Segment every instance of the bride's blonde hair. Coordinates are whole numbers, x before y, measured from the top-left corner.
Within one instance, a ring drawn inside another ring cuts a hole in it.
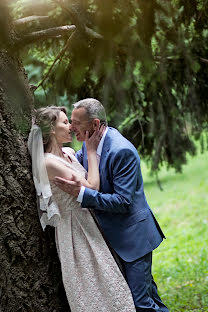
[[[35,109],[34,124],[35,124],[39,126],[41,128],[43,140],[44,151],[46,152],[48,145],[49,147],[51,135],[51,131],[53,127],[58,119],[61,111],[67,114],[67,111],[65,107],[49,106],[47,107],[40,108],[36,110]]]

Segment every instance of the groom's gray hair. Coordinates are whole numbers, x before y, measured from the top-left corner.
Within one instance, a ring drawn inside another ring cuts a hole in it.
[[[106,113],[104,108],[102,104],[97,100],[93,98],[87,98],[82,100],[81,100],[73,104],[74,109],[84,108],[86,111],[87,116],[90,120],[93,119],[98,119],[103,123],[107,125]]]

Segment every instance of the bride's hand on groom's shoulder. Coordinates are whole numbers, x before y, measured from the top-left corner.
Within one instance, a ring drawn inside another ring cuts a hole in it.
[[[95,130],[91,136],[89,136],[89,131],[86,131],[85,138],[86,147],[88,152],[96,152],[97,149],[101,139],[103,135],[106,128],[106,126],[102,124],[100,128]]]

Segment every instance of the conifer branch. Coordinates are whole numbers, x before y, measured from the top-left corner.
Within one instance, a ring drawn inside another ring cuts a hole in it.
[[[200,60],[203,62],[208,64],[208,59],[207,59],[200,57]]]
[[[68,48],[75,33],[76,32],[73,32],[67,41],[66,45],[64,47],[57,56],[51,66],[46,74],[42,80],[34,90],[34,91],[38,89],[39,87],[43,85],[43,84],[50,75],[51,72],[53,68],[59,59],[61,61],[62,57],[63,59],[64,54]]]
[[[62,9],[62,10],[66,12],[70,18],[73,24],[76,25],[77,29],[81,34],[89,36],[90,38],[99,39],[103,39],[103,36],[98,33],[92,29],[86,26],[81,19],[79,15],[74,8],[65,6],[62,0],[53,0],[55,3],[59,5]]]
[[[76,26],[74,25],[66,25],[64,26],[56,27],[43,30],[35,32],[30,33],[22,36],[21,38],[16,41],[15,46],[16,47],[23,47],[29,44],[31,44],[39,41],[46,40],[51,38],[62,37],[68,35],[68,34],[76,29]]]
[[[23,26],[31,22],[37,21],[48,20],[49,18],[49,16],[41,16],[31,15],[33,16],[29,16],[15,20],[13,23],[14,26]]]

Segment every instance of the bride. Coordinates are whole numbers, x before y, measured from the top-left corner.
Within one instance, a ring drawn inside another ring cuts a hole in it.
[[[65,107],[53,107],[40,108],[36,113],[35,122],[30,131],[28,142],[28,146],[32,159],[33,178],[37,193],[38,199],[38,208],[40,217],[40,221],[44,230],[47,225],[55,226],[56,242],[57,250],[61,264],[63,282],[70,307],[72,312],[134,312],[135,308],[130,290],[89,210],[85,208],[81,208],[80,204],[75,198],[59,189],[53,182],[56,175],[67,179],[74,177],[79,180],[81,184],[90,188],[98,190],[100,181],[99,176],[99,172],[96,155],[96,150],[105,127],[96,130],[91,137],[86,132],[85,142],[86,142],[88,157],[88,174],[76,158],[74,150],[68,147],[63,148],[63,144],[72,141],[71,130],[71,126],[67,117]]]

